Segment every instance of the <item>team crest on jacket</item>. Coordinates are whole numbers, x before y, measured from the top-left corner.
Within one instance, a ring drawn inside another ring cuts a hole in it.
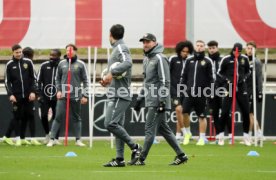
[[[26,63],[24,63],[23,66],[26,70],[28,68],[28,64]]]
[[[77,70],[79,66],[76,64],[75,66],[74,64],[74,69]]]
[[[241,60],[241,64],[245,64],[245,60],[242,58]]]
[[[201,64],[203,67],[206,63],[206,61],[204,60],[203,61],[202,59]]]

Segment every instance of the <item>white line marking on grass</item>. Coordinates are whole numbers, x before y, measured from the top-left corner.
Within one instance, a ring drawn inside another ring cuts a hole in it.
[[[102,173],[127,173],[125,172],[130,173],[175,173],[178,171],[91,171],[89,172]]]
[[[256,172],[263,173],[276,173],[276,171],[258,171]]]

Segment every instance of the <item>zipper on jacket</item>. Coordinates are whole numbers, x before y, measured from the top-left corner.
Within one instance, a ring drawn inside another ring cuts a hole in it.
[[[52,76],[52,82],[51,80],[52,85],[53,87],[54,86],[53,81],[54,77],[55,67],[53,67]],[[50,100],[52,100],[53,94],[53,88],[52,86],[51,92]]]
[[[237,70],[237,78],[236,83],[238,84],[239,80],[239,62],[237,57],[237,68],[236,66]],[[236,87],[236,91],[238,91],[238,85]]]
[[[19,59],[18,64],[20,73],[20,77],[22,85],[22,96],[24,99],[24,86],[23,82],[22,73],[20,65],[20,61]]]
[[[239,80],[239,61],[237,59],[237,68],[236,66],[237,70],[237,83]]]
[[[194,78],[193,89],[193,94],[194,96],[195,92],[196,78],[197,68],[198,61],[196,61],[194,74]]]
[[[183,75],[185,67],[187,61],[185,59],[184,63],[182,59],[182,64],[183,62],[182,67],[181,74],[180,78],[179,83],[182,83],[183,77]]]

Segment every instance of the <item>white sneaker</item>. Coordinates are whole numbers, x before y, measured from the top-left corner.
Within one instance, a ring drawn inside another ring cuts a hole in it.
[[[251,146],[251,141],[249,137],[244,137],[244,141],[243,139],[244,145],[249,146]]]
[[[257,141],[262,141],[260,140],[264,141],[267,139],[262,135],[258,135],[257,137]]]
[[[45,137],[45,138],[43,142],[44,144],[48,144],[50,140],[50,135],[48,133]]]
[[[182,143],[184,138],[182,137],[184,136],[176,136],[176,142],[177,140],[178,144],[181,144]]]
[[[87,145],[83,143],[82,142],[81,140],[77,140],[75,144],[76,146],[85,147]]]
[[[62,145],[62,143],[57,139],[54,140],[54,145]]]
[[[224,139],[223,138],[219,138],[218,143],[219,146],[224,146]]]
[[[47,145],[45,146],[49,147],[53,147],[55,145],[54,140],[50,139]]]

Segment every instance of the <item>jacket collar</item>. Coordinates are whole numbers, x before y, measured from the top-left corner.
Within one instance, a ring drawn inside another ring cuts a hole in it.
[[[71,58],[71,63],[72,63],[76,62],[78,58],[76,54],[75,56]],[[69,57],[68,59],[67,55],[64,55],[64,57],[67,61],[68,63],[69,61]]]
[[[119,45],[120,44],[124,44],[124,43],[123,39],[118,39],[120,40],[115,41],[112,45],[113,48]]]
[[[16,59],[13,55],[12,60],[17,62],[22,60],[23,58],[22,56],[20,59]]]

